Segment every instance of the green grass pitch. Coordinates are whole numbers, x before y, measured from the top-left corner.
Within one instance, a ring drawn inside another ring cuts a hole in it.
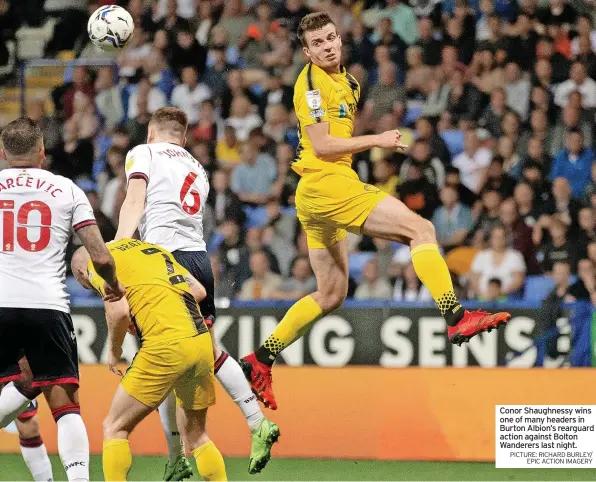
[[[457,480],[461,481],[484,480],[538,480],[542,481],[585,480],[596,480],[596,469],[495,469],[493,464],[485,463],[373,461],[292,459],[273,459],[263,473],[256,476],[250,476],[247,472],[247,460],[240,458],[226,458],[226,464],[229,480],[262,480],[273,481],[296,480],[306,481],[341,480]],[[129,476],[129,481],[140,481],[161,480],[165,458],[135,456],[133,460],[133,467]],[[32,480],[20,454],[1,454],[0,459],[0,480],[5,481]],[[91,456],[91,480],[102,480],[101,461],[100,456]],[[64,472],[57,456],[52,456],[55,480],[64,480]],[[195,473],[193,480],[201,480]]]

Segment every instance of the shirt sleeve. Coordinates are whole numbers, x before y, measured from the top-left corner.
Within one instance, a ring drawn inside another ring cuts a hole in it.
[[[306,127],[321,122],[328,122],[328,108],[329,96],[327,87],[321,77],[316,76],[312,70],[307,70],[305,79],[300,78],[296,84],[294,100],[295,109],[300,125]]]
[[[96,222],[93,210],[84,192],[77,186],[73,184],[72,188],[73,196],[72,226],[74,231],[76,231],[87,226],[96,224]]]
[[[150,165],[152,158],[152,154],[150,148],[146,145],[139,146],[129,151],[126,158],[125,167],[127,182],[131,179],[144,179],[148,184],[150,176]]]

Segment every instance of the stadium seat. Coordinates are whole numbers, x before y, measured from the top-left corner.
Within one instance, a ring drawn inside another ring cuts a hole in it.
[[[360,280],[362,271],[366,262],[374,256],[374,253],[370,252],[359,252],[357,253],[353,253],[349,255],[349,274],[357,283]]]
[[[464,135],[463,131],[457,130],[448,130],[440,133],[441,136],[447,145],[448,149],[452,156],[454,156],[464,151]]]
[[[528,276],[525,281],[524,292],[524,300],[538,302],[542,301],[555,286],[555,282],[550,277],[544,276]]]

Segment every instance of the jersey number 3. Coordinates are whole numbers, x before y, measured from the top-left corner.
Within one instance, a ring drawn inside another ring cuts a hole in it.
[[[46,203],[39,201],[30,201],[21,206],[16,215],[17,226],[16,227],[16,236],[17,244],[24,250],[30,252],[37,252],[46,248],[50,241],[52,216],[50,208]],[[14,201],[10,200],[0,200],[0,210],[3,211],[2,222],[2,234],[3,232],[1,252],[12,252],[15,248],[15,224]],[[29,222],[29,216],[32,211],[36,211],[40,213],[40,219],[39,224],[34,227],[39,227],[39,239],[35,241],[29,240],[27,223]]]
[[[193,215],[197,214],[200,210],[201,206],[200,194],[196,189],[192,189],[193,184],[196,179],[198,175],[194,172],[190,172],[186,177],[183,183],[180,193],[180,201],[182,205],[182,209],[189,215]],[[192,204],[189,204],[186,199],[188,195],[192,196]]]

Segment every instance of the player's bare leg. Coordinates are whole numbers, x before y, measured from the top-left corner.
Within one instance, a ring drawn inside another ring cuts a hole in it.
[[[184,447],[176,419],[176,399],[174,394],[170,393],[158,408],[158,410],[167,444],[169,460],[166,464],[163,479],[165,481],[181,481],[193,476],[192,468],[184,452]]]
[[[207,409],[196,410],[184,409],[178,409],[179,425],[181,429],[184,443],[191,451],[195,459],[199,473],[204,480],[211,481],[227,481],[227,476],[223,457],[215,445],[209,438],[206,429]]]
[[[317,281],[317,291],[301,299],[291,307],[271,335],[259,349],[241,360],[244,372],[250,382],[254,392],[265,405],[272,409],[276,409],[277,405],[272,389],[271,367],[276,357],[280,352],[307,332],[310,328],[321,316],[334,310],[341,305],[347,296],[348,286],[348,255],[346,239],[342,239],[328,248],[309,248],[309,254],[311,265]]]
[[[39,425],[36,413],[37,409],[36,402],[32,402],[31,410],[20,415],[15,421],[19,436],[21,453],[25,462],[35,481],[52,481],[53,477],[52,466],[40,434]]]
[[[105,481],[125,481],[132,464],[132,458],[128,438],[133,429],[147,416],[154,410],[133,397],[119,384],[114,397],[109,412],[103,424],[104,433],[103,452],[103,469]]]
[[[66,472],[69,481],[89,480],[89,443],[86,428],[80,415],[78,385],[72,384],[52,385],[41,387],[43,393],[51,410],[58,429],[58,451]]]
[[[414,268],[421,281],[429,290],[448,326],[447,330],[449,339],[452,343],[460,345],[479,333],[497,328],[507,322],[511,315],[507,313],[492,314],[480,311],[472,312],[463,309],[455,295],[449,270],[438,249],[434,227],[430,221],[426,220],[409,209],[398,199],[388,196],[381,200],[369,215],[363,226],[363,233],[372,236],[400,242],[409,241]]]

